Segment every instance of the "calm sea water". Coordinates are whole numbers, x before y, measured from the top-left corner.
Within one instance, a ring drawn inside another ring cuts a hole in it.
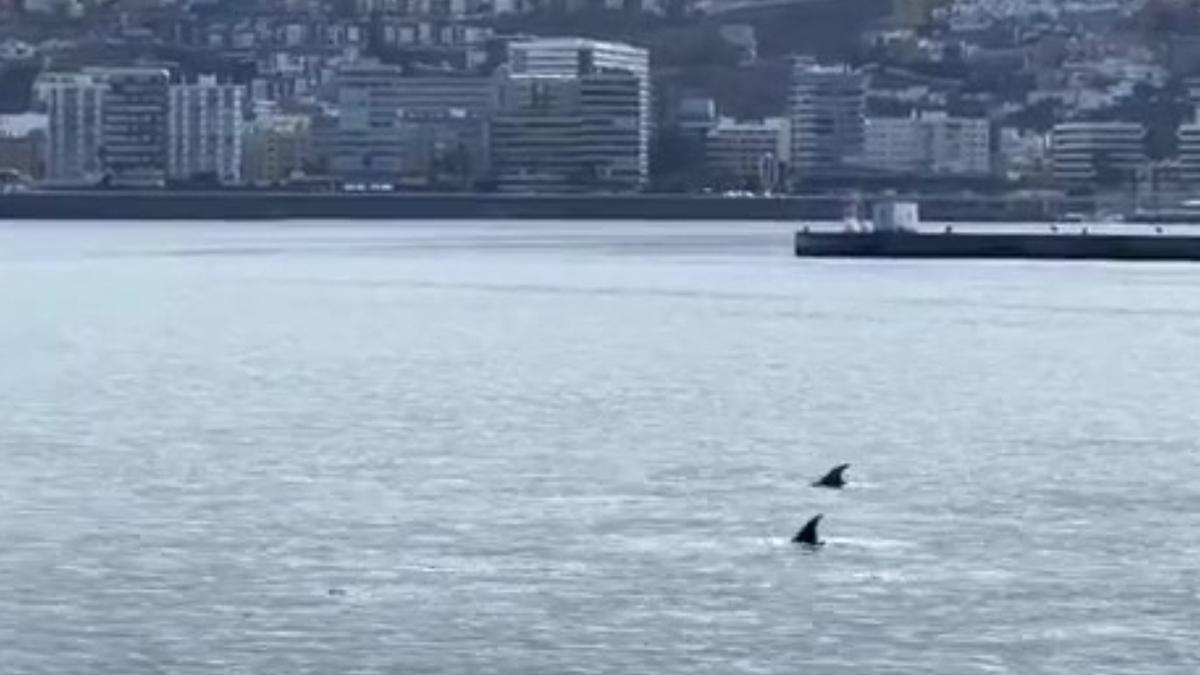
[[[364,226],[353,224],[162,225],[0,225],[0,672],[24,674],[643,673],[1195,674],[1200,663],[1200,267],[1189,265],[800,261],[788,256],[789,228],[783,225],[483,224]],[[816,512],[825,512],[826,549],[806,554],[786,540]],[[852,461],[850,489],[836,494],[806,487],[830,465]]]

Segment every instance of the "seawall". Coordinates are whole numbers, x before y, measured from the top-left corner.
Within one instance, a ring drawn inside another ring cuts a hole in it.
[[[361,219],[387,220],[486,219],[764,220],[836,220],[841,218],[845,201],[837,196],[798,196],[743,198],[699,195],[595,195],[566,196],[466,194],[374,194],[248,191],[176,192],[95,191],[55,192],[48,191],[0,194],[0,219],[101,220],[174,220]],[[1039,221],[1053,218],[1052,207],[1044,202],[988,200],[934,200],[922,200],[922,213],[927,219],[953,221]]]

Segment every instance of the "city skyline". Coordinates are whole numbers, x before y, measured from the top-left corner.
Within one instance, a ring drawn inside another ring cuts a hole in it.
[[[893,0],[881,13],[856,14],[863,0],[833,12],[820,1],[801,7],[747,7],[736,25],[724,19],[731,5],[709,4],[613,6],[412,2],[293,0],[230,5],[221,2],[9,5],[0,43],[0,87],[28,87],[28,103],[0,124],[0,164],[34,186],[283,186],[319,180],[344,187],[396,190],[620,192],[730,190],[776,193],[896,185],[920,178],[931,189],[1097,189],[1116,184],[1180,192],[1189,190],[1200,163],[1192,74],[1200,76],[1200,45],[1184,25],[1166,33],[1153,22],[1185,10],[1160,3],[1144,4]],[[780,42],[769,19],[777,10],[855,27],[833,52],[806,38]],[[134,68],[162,69],[156,84],[109,82],[94,73]],[[109,47],[85,49],[56,27],[72,25],[110,37]],[[613,25],[572,33],[573,17],[606,17]],[[1126,137],[1101,132],[1111,124],[1126,125]],[[169,45],[187,46],[186,59],[163,51]],[[1168,50],[1145,39],[1163,33]],[[128,87],[140,87],[132,100],[119,100]],[[286,162],[274,156],[286,144]]]

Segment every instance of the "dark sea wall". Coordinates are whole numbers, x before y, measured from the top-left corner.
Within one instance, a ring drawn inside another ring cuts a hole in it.
[[[749,198],[688,195],[555,196],[510,195],[291,193],[241,191],[209,192],[149,192],[93,191],[85,192],[31,192],[0,195],[0,219],[107,220],[176,220],[357,219],[391,220],[478,219],[763,220],[834,220],[842,218],[844,200],[834,196]],[[942,201],[922,200],[922,215],[927,220],[1013,221],[1046,219],[1048,206],[1038,202]]]

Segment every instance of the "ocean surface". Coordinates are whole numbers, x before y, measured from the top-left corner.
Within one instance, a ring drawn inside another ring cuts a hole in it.
[[[790,227],[784,224],[478,223],[370,225],[328,224],[0,224],[0,670],[4,675],[599,674],[1194,674],[1200,671],[1200,265],[1174,264],[800,260],[789,257]],[[807,553],[787,541],[815,513],[825,513],[823,550]],[[807,484],[839,462],[852,462],[846,491],[819,491]]]

